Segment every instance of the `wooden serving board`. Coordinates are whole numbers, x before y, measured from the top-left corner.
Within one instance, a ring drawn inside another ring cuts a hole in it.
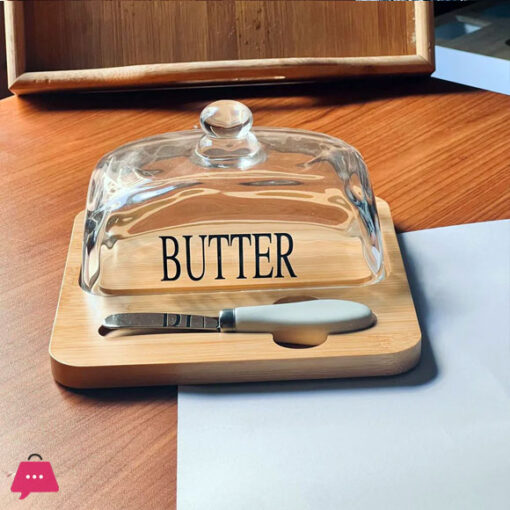
[[[96,296],[85,292],[79,285],[83,228],[83,212],[76,217],[72,234],[59,302],[49,348],[54,378],[63,385],[78,388],[300,379],[388,375],[404,372],[416,364],[420,356],[421,335],[389,208],[385,201],[377,199],[382,231],[387,277],[377,284],[354,287],[267,289],[248,292],[232,291],[181,292],[177,294]],[[322,345],[308,348],[291,348],[276,344],[270,334],[210,333],[176,333],[129,335],[117,333],[104,336],[98,331],[104,317],[113,313],[142,311],[175,312],[215,315],[223,308],[272,303],[301,297],[350,299],[361,302],[371,307],[377,317],[377,324],[370,329],[346,334],[330,335]]]

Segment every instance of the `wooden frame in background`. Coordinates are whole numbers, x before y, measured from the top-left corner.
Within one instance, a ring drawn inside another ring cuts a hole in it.
[[[28,48],[37,48],[36,53],[57,33],[49,24],[43,40],[27,40],[34,32],[35,25],[27,26],[32,18],[23,11],[38,2],[7,1],[5,5],[5,16],[7,47],[8,81],[10,90],[17,94],[69,90],[136,88],[221,83],[262,82],[293,80],[308,80],[346,76],[412,73],[430,73],[434,70],[432,2],[421,1],[409,2],[380,2],[389,5],[394,9],[402,9],[414,25],[414,32],[409,39],[414,52],[408,54],[367,56],[363,51],[366,40],[360,40],[360,56],[323,57],[243,58],[224,60],[219,59],[131,65],[115,62],[115,57],[122,61],[123,55],[110,53],[118,50],[106,45],[95,51],[102,54],[93,55],[98,64],[92,68],[50,69],[30,69],[30,62],[35,59]],[[336,10],[349,8],[351,17],[354,9],[365,12],[370,9],[376,19],[381,10],[389,7],[378,6],[379,2],[338,2],[330,0]],[[409,37],[408,33],[392,33],[386,22],[379,21],[379,36],[391,41]],[[224,9],[233,4],[235,0],[223,0],[223,2],[174,2],[172,9],[178,4],[207,4],[206,10],[215,3],[218,9]],[[261,26],[250,25],[244,30],[253,30],[253,37],[272,37],[270,32],[255,32]],[[136,23],[145,24],[145,28],[162,22],[147,15],[147,19],[136,19]],[[255,4],[269,4],[272,0],[254,2],[246,0],[244,8],[253,10]],[[129,26],[132,31],[131,41],[144,31]],[[352,43],[349,34],[343,34],[340,30],[334,33]],[[298,9],[308,2],[289,0]],[[109,61],[114,60],[115,66],[103,65],[107,51]],[[374,36],[367,30],[360,33],[367,39]],[[67,37],[72,38],[75,34],[71,23]],[[77,2],[66,2],[68,8],[78,7]],[[61,44],[59,51],[66,51],[66,44]],[[286,36],[275,34],[282,40],[286,43]],[[59,28],[66,29],[65,21]],[[169,45],[171,40],[160,42]],[[161,9],[169,9],[169,3]],[[293,42],[300,41],[297,35]],[[125,2],[123,8],[132,2]],[[101,7],[106,4],[94,3]],[[41,33],[40,25],[36,32]],[[52,2],[43,2],[49,6]]]

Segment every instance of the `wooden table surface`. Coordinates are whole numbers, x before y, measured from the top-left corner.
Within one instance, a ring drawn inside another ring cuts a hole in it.
[[[61,489],[58,494],[31,494],[23,503],[24,508],[154,509],[174,507],[176,494],[176,432],[177,416],[176,387],[84,391],[68,390],[54,383],[50,371],[48,346],[73,218],[84,207],[88,181],[95,163],[103,154],[131,140],[163,132],[192,128],[197,125],[200,109],[210,101],[225,97],[238,97],[253,110],[256,125],[281,126],[314,130],[340,137],[360,149],[368,165],[376,193],[390,203],[397,228],[403,231],[510,217],[509,125],[510,97],[449,84],[427,78],[405,78],[335,84],[153,92],[10,98],[0,101],[0,232],[2,243],[0,254],[0,322],[0,441],[2,480],[0,494],[0,508],[18,508],[15,495],[9,491],[18,463],[36,451],[52,463]]]

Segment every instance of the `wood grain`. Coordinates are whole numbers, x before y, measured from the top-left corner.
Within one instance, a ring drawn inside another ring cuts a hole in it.
[[[36,451],[52,462],[61,488],[58,494],[32,494],[22,504],[29,509],[81,508],[86,500],[88,508],[172,508],[175,504],[175,447],[176,421],[175,388],[68,391],[53,382],[48,357],[48,345],[74,216],[83,209],[91,170],[103,154],[130,140],[167,131],[187,129],[198,123],[198,113],[207,102],[226,97],[239,98],[253,110],[256,125],[284,126],[321,131],[344,139],[361,151],[367,163],[376,194],[389,202],[395,223],[402,231],[510,217],[509,97],[428,79],[406,79],[355,81],[322,85],[238,88],[141,93],[74,95],[21,98],[12,96],[0,102],[0,231],[3,241],[0,253],[0,318],[2,326],[0,348],[0,442],[2,477],[0,507],[16,509],[20,504],[9,490],[18,463]]]
[[[425,73],[433,71],[431,3],[425,2],[347,2],[332,0],[258,0],[118,1],[79,0],[71,2],[29,1],[7,3],[9,33],[10,89],[18,94],[57,90],[150,87],[180,84],[245,81],[298,80],[336,76],[371,74]]]
[[[329,1],[234,1],[230,0],[188,1],[80,1],[66,2],[50,1],[24,1],[24,24],[30,35],[26,39],[26,71],[80,69],[160,63],[238,59],[253,59],[299,57],[335,57],[411,55],[416,53],[413,4],[403,6],[389,2],[379,5],[362,3]]]

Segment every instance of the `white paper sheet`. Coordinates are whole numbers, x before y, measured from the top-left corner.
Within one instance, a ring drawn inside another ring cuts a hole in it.
[[[422,360],[417,368],[406,374],[389,378],[180,387],[178,398],[178,510],[276,509],[280,510],[425,509],[510,509],[510,220],[437,229],[403,234],[400,240],[424,336]]]

